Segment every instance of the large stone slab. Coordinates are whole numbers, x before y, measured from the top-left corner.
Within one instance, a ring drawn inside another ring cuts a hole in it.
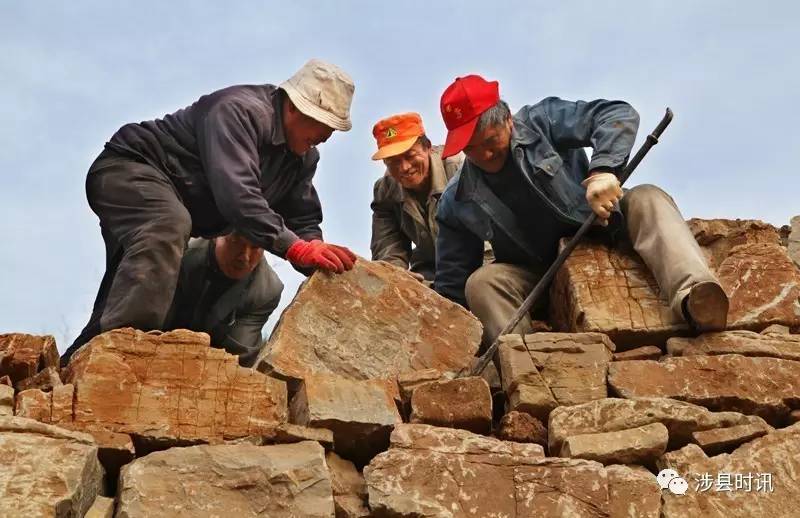
[[[137,460],[122,469],[118,494],[117,518],[136,518],[146,516],[237,517],[334,517],[334,508],[331,485],[323,448],[315,442],[302,442],[294,444],[267,446],[239,445],[202,445],[156,452]]]
[[[19,333],[0,334],[0,376],[8,375],[14,384],[35,375],[39,370],[49,367],[59,368],[59,356],[54,337],[47,335],[42,336]]]
[[[613,362],[609,367],[608,384],[616,394],[625,398],[652,397],[666,397],[694,403],[718,411],[730,410],[760,416],[777,427],[786,420],[791,410],[800,406],[800,362],[770,358],[757,358],[738,355],[671,357],[659,362],[645,360],[639,361]]]
[[[237,358],[221,349],[210,347],[208,335],[185,330],[146,333],[127,328],[108,332],[96,337],[75,354],[65,372],[65,381],[75,386],[74,404],[72,410],[74,427],[101,428],[160,441],[164,446],[202,442],[220,442],[225,439],[255,435],[287,420],[287,390],[284,382],[266,376],[254,370],[240,367]]]
[[[800,335],[796,335],[780,333],[770,333],[762,334],[744,330],[737,330],[724,332],[703,334],[695,338],[672,338],[667,341],[667,352],[673,356],[737,354],[758,357],[770,357],[796,361],[800,361]]]
[[[684,456],[676,471],[690,483],[685,495],[674,495],[668,491],[663,492],[664,505],[662,517],[667,518],[680,518],[698,516],[711,518],[764,517],[787,518],[798,516],[796,503],[800,501],[800,424],[781,430],[777,430],[742,446],[732,453],[706,458],[699,453]]]
[[[658,516],[661,499],[653,497],[655,479],[650,475],[649,495],[642,487],[648,482],[639,472],[620,466],[610,471],[597,462],[572,459],[544,458],[540,445],[506,442],[476,435],[463,430],[445,429],[421,425],[399,425],[392,434],[392,447],[375,458],[364,470],[369,492],[369,502],[375,516],[471,517],[476,516],[498,517],[565,516],[575,517],[626,516],[622,512],[632,508],[640,511],[640,516]]]
[[[619,431],[655,423],[665,424],[669,434],[669,449],[678,448],[692,441],[692,433],[696,431],[715,429],[753,423],[764,424],[763,419],[734,412],[712,412],[701,406],[673,399],[659,398],[621,399],[609,398],[570,407],[560,407],[551,413],[548,427],[549,451],[553,454],[560,452],[564,442],[568,437],[585,434]]]
[[[0,417],[0,475],[0,508],[4,516],[47,517],[82,517],[92,505],[102,486],[103,471],[97,459],[97,447],[90,436],[19,417]]]
[[[292,422],[304,426],[324,428],[331,430],[334,435],[334,449],[337,453],[361,466],[367,463],[374,455],[388,447],[390,433],[396,424],[402,423],[402,419],[397,409],[391,389],[385,380],[353,380],[330,374],[313,374],[307,376],[292,400],[290,409]]]
[[[672,313],[655,280],[638,255],[625,243],[613,249],[597,242],[585,241],[574,250],[556,276],[551,290],[551,318],[557,331],[593,331],[606,333],[622,349],[643,345],[662,344],[669,337],[687,330],[682,318]],[[785,248],[781,247],[776,228],[756,220],[694,220],[687,221],[710,264],[730,298],[728,328],[759,330],[771,324],[800,325],[800,271],[792,265]]]
[[[341,275],[333,275],[317,272],[301,287],[293,301],[285,311],[257,361],[257,369],[291,379],[302,379],[310,373],[331,373],[352,379],[395,378],[402,372],[435,368],[444,371],[458,371],[469,364],[479,345],[482,329],[478,320],[463,308],[445,299],[391,265],[360,259],[352,270]]]
[[[451,380],[430,382],[417,388],[413,393],[411,404],[412,411],[410,418],[410,423],[421,423],[445,427],[459,428],[482,434],[487,434],[491,432],[492,424],[492,399],[489,387],[486,381],[480,377],[464,377]]]

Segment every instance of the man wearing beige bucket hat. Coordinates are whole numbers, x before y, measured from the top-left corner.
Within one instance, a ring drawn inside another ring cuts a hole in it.
[[[346,131],[351,128],[350,109],[354,88],[353,79],[336,66],[313,58],[289,79],[278,86],[268,84],[232,86],[201,97],[195,104],[160,119],[125,125],[112,137],[90,168],[86,182],[88,204],[98,216],[106,248],[106,268],[89,322],[61,360],[65,363],[78,348],[100,332],[127,326],[145,330],[162,329],[176,288],[182,258],[190,236],[212,237],[234,231],[257,247],[284,258],[303,273],[317,268],[339,273],[352,268],[356,256],[346,248],[322,242],[322,209],[312,181],[320,155],[315,146],[325,142],[335,130]]]
[[[463,154],[459,153],[446,159],[441,156],[442,146],[433,146],[425,133],[420,115],[416,113],[402,113],[382,119],[374,125],[373,132],[379,149],[372,156],[372,160],[383,160],[386,170],[383,176],[375,183],[374,188],[371,248],[373,260],[382,260],[411,271],[418,280],[432,281],[434,276],[435,256],[435,245],[437,230],[435,218],[438,201],[448,181],[457,171],[463,161]]]

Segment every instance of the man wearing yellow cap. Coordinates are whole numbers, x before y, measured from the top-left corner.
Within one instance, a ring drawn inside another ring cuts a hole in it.
[[[435,219],[438,201],[448,181],[460,167],[463,161],[463,154],[459,153],[444,160],[441,155],[442,146],[433,146],[425,133],[420,115],[416,113],[403,113],[383,119],[374,125],[373,132],[379,149],[372,156],[372,160],[383,160],[387,172],[374,184],[373,215],[371,247],[372,259],[385,261],[411,271],[418,280],[433,281],[435,266],[435,243],[438,228]]]

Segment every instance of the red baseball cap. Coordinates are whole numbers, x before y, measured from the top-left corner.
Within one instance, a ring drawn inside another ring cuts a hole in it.
[[[440,108],[443,119],[448,131],[442,155],[444,157],[452,156],[460,152],[468,143],[472,136],[477,125],[479,116],[499,101],[499,83],[495,81],[487,81],[479,75],[469,75],[456,79],[444,92],[441,97]]]

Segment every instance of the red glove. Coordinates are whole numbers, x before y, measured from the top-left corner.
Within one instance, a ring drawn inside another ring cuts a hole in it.
[[[286,259],[294,265],[303,268],[311,267],[339,273],[352,269],[356,260],[356,256],[347,248],[326,243],[319,240],[306,241],[301,239],[292,244],[287,251],[286,255]]]

